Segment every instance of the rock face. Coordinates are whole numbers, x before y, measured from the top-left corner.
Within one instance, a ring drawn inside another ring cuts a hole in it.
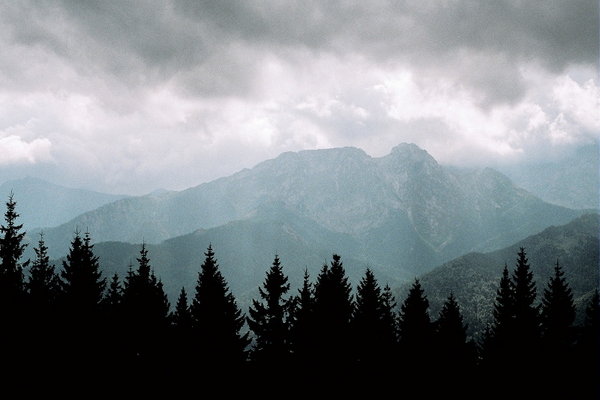
[[[399,270],[418,272],[470,251],[500,248],[552,225],[564,224],[582,213],[546,203],[516,186],[505,176],[491,169],[461,171],[440,166],[427,152],[412,144],[400,144],[385,157],[373,158],[357,148],[342,148],[284,153],[278,157],[232,175],[182,191],[120,200],[86,213],[59,227],[44,232],[53,255],[64,255],[74,230],[89,230],[95,242],[112,241],[158,243],[166,239],[203,229],[215,228],[234,221],[251,220],[263,206],[286,210],[286,215],[296,215],[315,224],[328,232],[346,234],[359,247],[353,256],[368,265],[379,266],[383,270]]]

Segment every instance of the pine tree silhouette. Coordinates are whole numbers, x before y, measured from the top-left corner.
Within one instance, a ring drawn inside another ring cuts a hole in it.
[[[55,266],[49,263],[48,249],[46,245],[42,233],[40,235],[38,246],[34,249],[36,256],[31,264],[29,277],[26,283],[26,288],[28,296],[28,304],[30,308],[30,312],[35,313],[34,318],[47,318],[54,310],[59,295],[60,285],[60,281],[58,276],[55,271]]]
[[[195,372],[190,367],[193,361],[190,352],[192,348],[192,319],[191,310],[186,290],[182,287],[173,312],[170,317],[172,325],[169,338],[171,343],[171,355],[170,362],[172,366],[172,374],[179,379],[186,378],[192,378]]]
[[[549,360],[559,361],[557,367],[562,364],[564,367],[565,358],[569,352],[575,340],[575,334],[573,325],[575,318],[575,307],[572,292],[564,277],[564,273],[557,260],[554,271],[554,276],[551,277],[546,288],[543,293],[542,304],[542,313],[541,311],[543,339],[546,355],[550,355]]]
[[[454,381],[462,375],[470,375],[473,371],[475,360],[475,348],[472,342],[467,340],[467,327],[464,323],[460,308],[452,292],[443,305],[436,323],[435,339],[437,352],[436,357],[436,364],[440,370],[440,373]]]
[[[391,290],[390,286],[386,284],[382,293],[382,315],[381,315],[383,326],[383,330],[381,340],[386,353],[393,357],[397,354],[398,336],[398,318],[396,310],[397,305]]]
[[[399,335],[400,355],[404,360],[405,372],[413,377],[420,376],[432,361],[433,335],[434,331],[428,312],[429,303],[426,297],[418,279],[415,279],[404,302],[401,305],[399,321]]]
[[[524,248],[521,247],[518,253],[516,266],[512,275],[512,279],[514,290],[514,326],[513,345],[515,352],[513,362],[514,368],[524,370],[531,368],[532,362],[536,362],[539,356],[540,334],[540,329],[539,306],[535,304],[536,294],[536,287]]]
[[[128,344],[128,356],[134,364],[143,370],[154,369],[164,356],[164,346],[162,342],[168,328],[169,303],[162,284],[156,277],[152,269],[145,244],[141,244],[140,255],[137,259],[138,267],[136,271],[130,271],[125,280],[122,300],[125,326],[127,337],[131,338]]]
[[[201,267],[191,308],[194,338],[195,357],[214,373],[221,371],[225,368],[237,369],[247,359],[246,348],[249,344],[248,333],[242,334],[241,332],[245,319],[237,305],[235,298],[230,292],[227,284],[221,273],[210,244],[205,254],[205,259]]]
[[[252,351],[251,358],[264,368],[268,366],[272,369],[279,369],[289,360],[290,350],[289,338],[290,334],[290,299],[285,297],[290,287],[287,277],[284,272],[277,254],[271,267],[267,272],[265,280],[259,291],[261,301],[253,299],[247,320],[249,327],[255,336],[255,342]]]
[[[354,313],[352,320],[352,329],[354,336],[354,350],[360,363],[372,367],[380,363],[384,363],[391,355],[387,346],[386,340],[388,340],[384,318],[384,299],[380,287],[372,271],[367,269],[364,276],[359,283],[357,289]]]
[[[104,349],[101,345],[101,303],[106,282],[101,273],[98,258],[94,255],[90,237],[87,232],[83,238],[76,232],[61,272],[61,292],[60,303],[63,321],[61,342],[65,349],[65,358],[69,373],[82,374],[85,368],[101,368],[99,361],[104,353]]]
[[[349,365],[352,359],[350,323],[353,311],[353,304],[350,285],[339,255],[334,254],[330,267],[324,265],[317,279],[315,286],[315,301],[316,345],[317,363],[323,367],[338,368]]]
[[[302,287],[298,290],[298,294],[293,300],[291,314],[290,340],[292,356],[295,363],[300,369],[305,369],[313,362],[316,357],[315,353],[316,349],[316,324],[314,310],[314,293],[308,270],[305,269]]]
[[[515,331],[514,326],[514,290],[507,265],[505,265],[502,274],[497,291],[492,313],[493,321],[491,325],[485,332],[482,346],[482,350],[484,357],[484,364],[487,369],[492,369],[505,370],[512,361],[509,351],[514,340],[513,336]]]
[[[12,320],[22,315],[22,307],[24,303],[24,278],[23,269],[27,266],[28,262],[21,263],[20,261],[26,246],[24,242],[25,232],[20,232],[23,225],[16,223],[19,215],[16,211],[16,203],[12,191],[6,203],[6,211],[4,215],[5,224],[0,225],[0,312],[8,328],[13,327],[17,322]]]
[[[58,340],[57,301],[59,294],[60,282],[53,265],[49,261],[48,251],[41,233],[38,244],[34,249],[36,256],[31,265],[29,277],[25,285],[27,293],[27,308],[28,320],[25,326],[26,332],[23,338],[28,344],[27,348],[27,357],[31,364],[35,364],[38,369],[52,368],[52,362],[58,355],[55,344]],[[43,332],[44,340],[40,340],[41,332]]]
[[[192,326],[192,317],[190,307],[188,301],[187,294],[184,288],[182,286],[176,305],[175,310],[172,316],[172,321],[174,325],[178,331],[189,331]]]

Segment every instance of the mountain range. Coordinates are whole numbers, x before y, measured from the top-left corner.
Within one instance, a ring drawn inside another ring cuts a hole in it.
[[[231,230],[229,241],[243,247],[244,238],[231,223],[255,224],[262,208],[283,210],[289,216],[293,215],[299,225],[308,224],[322,236],[343,235],[351,240],[354,257],[363,264],[398,275],[406,273],[417,273],[470,251],[482,251],[500,248],[550,226],[565,223],[583,213],[547,203],[516,186],[505,176],[491,169],[461,171],[441,166],[425,151],[412,144],[401,144],[384,157],[375,158],[356,148],[342,148],[284,153],[278,157],[232,175],[182,191],[121,199],[85,213],[63,225],[43,230],[52,256],[57,257],[66,254],[74,231],[90,231],[95,242],[112,241],[158,244],[165,240],[202,230],[207,231],[220,227]],[[310,238],[297,234],[293,240],[310,242]],[[258,235],[265,226],[258,224],[251,231]],[[269,256],[279,249],[271,249]],[[255,258],[252,252],[246,258]]]

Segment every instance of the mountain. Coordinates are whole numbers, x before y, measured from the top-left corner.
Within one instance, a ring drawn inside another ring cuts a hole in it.
[[[555,161],[549,162],[534,163],[526,166],[518,166],[504,167],[500,170],[507,175],[518,185],[526,189],[537,196],[551,203],[575,209],[600,209],[600,155],[599,142],[590,145],[582,146],[573,153]]]
[[[36,178],[28,177],[21,179],[8,181],[0,185],[0,195],[5,201],[12,191],[18,206],[18,211],[21,215],[20,220],[24,225],[25,229],[52,227],[59,225],[71,220],[79,215],[97,208],[101,206],[124,198],[126,196],[107,194],[86,190],[69,188],[50,183]]]
[[[346,234],[359,244],[362,259],[402,271],[422,272],[423,268],[432,266],[470,251],[496,249],[539,231],[552,224],[563,224],[582,213],[546,203],[515,185],[503,175],[491,169],[460,171],[442,167],[425,151],[412,144],[400,144],[385,157],[373,158],[357,148],[342,148],[284,153],[278,157],[232,175],[182,191],[120,200],[86,213],[61,226],[45,231],[50,251],[54,256],[64,255],[75,229],[90,231],[95,241],[111,241],[159,243],[169,238],[250,218],[262,205],[279,204],[294,215],[311,220],[326,230]]]
[[[465,318],[469,324],[472,332],[481,331],[490,318],[497,287],[504,265],[508,266],[511,272],[514,268],[519,248],[524,246],[537,286],[537,299],[540,300],[557,260],[563,268],[579,309],[579,318],[588,298],[593,290],[599,287],[600,214],[586,214],[565,225],[553,226],[503,249],[487,253],[469,253],[446,263],[419,277],[429,301],[431,315],[437,317],[442,304],[451,291],[455,294]],[[409,285],[405,284],[396,293],[398,302],[402,301],[408,292]]]
[[[271,266],[274,256],[278,254],[293,287],[300,287],[305,268],[315,278],[322,265],[331,261],[333,252],[340,254],[353,282],[358,282],[368,264],[361,257],[360,244],[349,235],[325,229],[310,219],[291,213],[279,204],[269,204],[261,207],[246,220],[236,221],[206,230],[200,230],[153,245],[147,245],[152,266],[165,285],[165,289],[173,303],[182,285],[189,293],[193,293],[199,270],[207,247],[212,244],[223,273],[233,291],[242,303],[248,302],[264,279],[266,270]],[[131,262],[135,265],[141,245],[118,242],[102,242],[95,245],[94,249],[99,258],[106,277],[116,273],[124,277]],[[409,278],[407,274],[383,266],[370,264],[381,280],[395,286]]]

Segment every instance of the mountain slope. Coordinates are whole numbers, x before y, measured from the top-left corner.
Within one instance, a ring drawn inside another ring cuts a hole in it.
[[[263,204],[280,203],[295,214],[313,220],[327,230],[349,234],[362,245],[364,258],[386,263],[405,270],[422,271],[423,267],[433,265],[473,250],[484,250],[502,247],[553,224],[563,224],[578,216],[579,212],[545,203],[527,192],[514,186],[506,177],[492,170],[462,172],[442,167],[425,151],[410,143],[396,146],[386,157],[374,158],[356,148],[344,148],[286,153],[258,165],[254,168],[180,192],[126,199],[112,203],[80,216],[66,224],[46,232],[50,250],[55,255],[63,255],[75,229],[89,230],[97,241],[110,240],[157,243],[165,239],[247,218]]]
[[[29,177],[23,179],[8,181],[0,185],[0,195],[5,202],[12,190],[18,205],[18,211],[21,216],[21,221],[26,229],[46,227],[53,227],[69,221],[79,215],[97,208],[101,206],[124,198],[126,196],[106,194],[87,190],[69,188],[53,184],[39,179]]]
[[[514,269],[517,253],[520,247],[525,248],[537,285],[538,300],[540,300],[557,260],[563,268],[568,281],[578,304],[582,304],[589,293],[599,286],[600,222],[600,214],[586,214],[563,226],[552,226],[537,234],[529,237],[503,249],[488,253],[470,253],[448,262],[419,277],[431,306],[431,315],[436,317],[443,302],[452,290],[455,295],[470,326],[472,331],[480,330],[489,320],[498,283],[504,264],[508,265],[510,272]],[[404,300],[408,290],[408,285],[404,285],[396,293],[398,301]]]
[[[147,245],[152,264],[157,274],[162,280],[170,297],[174,302],[181,287],[185,286],[189,294],[193,292],[200,266],[204,258],[203,254],[208,246],[212,244],[224,275],[234,293],[243,301],[248,301],[264,278],[264,274],[272,262],[275,254],[279,255],[293,287],[299,287],[306,268],[314,279],[322,265],[329,262],[333,253],[340,253],[353,282],[358,282],[367,265],[371,266],[383,281],[395,285],[409,278],[406,274],[361,259],[360,244],[348,235],[327,230],[309,219],[294,214],[277,204],[270,204],[262,207],[246,220],[232,222],[209,230],[199,230],[193,233],[170,239],[156,245]],[[126,274],[128,265],[138,257],[140,245],[120,242],[104,242],[95,244],[95,252],[99,257],[105,276],[109,276],[116,272],[122,277]]]
[[[515,183],[548,202],[566,207],[578,209],[593,209],[598,210],[600,206],[599,200],[600,186],[600,154],[599,141],[592,144],[581,147],[573,154],[551,162],[536,163],[525,166],[508,166],[502,167],[501,171],[510,177]]]

